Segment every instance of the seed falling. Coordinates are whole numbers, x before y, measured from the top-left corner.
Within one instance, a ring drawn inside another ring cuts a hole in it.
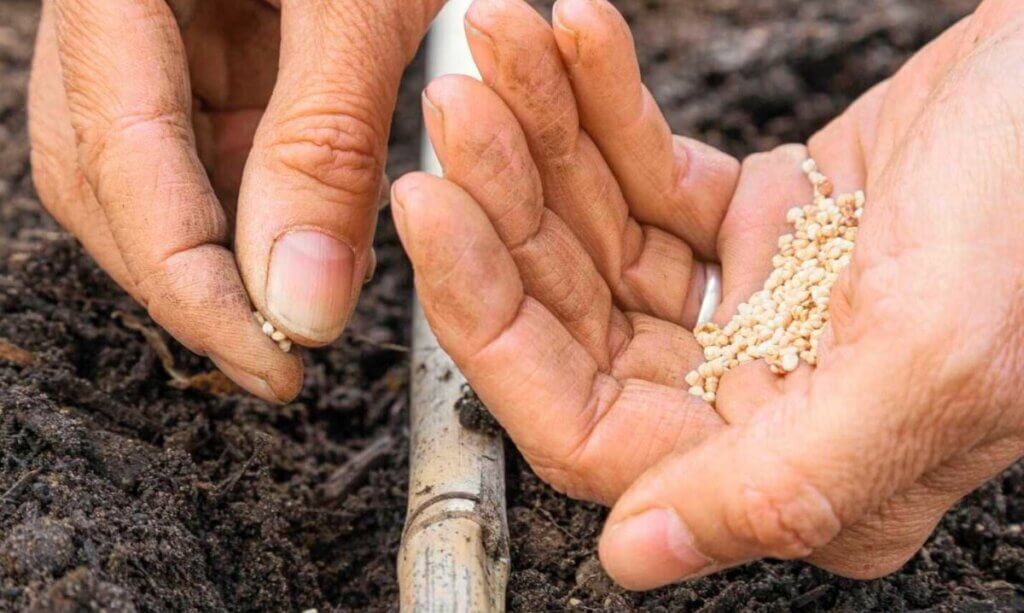
[[[794,228],[793,232],[779,237],[779,251],[772,259],[773,270],[762,289],[738,307],[736,315],[722,328],[712,323],[701,324],[694,331],[696,339],[703,349],[705,362],[685,376],[685,381],[691,394],[714,404],[721,375],[741,364],[758,359],[765,359],[773,373],[784,375],[796,371],[801,362],[816,365],[819,340],[829,319],[829,305],[832,287],[841,272],[850,262],[865,201],[863,190],[833,197],[834,184],[821,172],[813,159],[806,159],[800,167],[814,188],[813,204],[794,207],[787,212],[786,219]]]
[[[254,311],[253,314],[256,320],[261,326],[263,333],[277,343],[280,349],[285,352],[290,352],[292,345],[292,341],[282,332],[278,330],[258,312]]]

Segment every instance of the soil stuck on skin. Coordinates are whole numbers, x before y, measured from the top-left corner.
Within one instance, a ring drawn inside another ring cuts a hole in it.
[[[163,336],[176,369],[198,383],[191,389],[173,388],[149,321],[38,207],[30,179],[23,96],[38,5],[35,0],[0,0],[0,610],[366,610],[396,609],[395,559],[405,510],[407,355],[393,349],[408,342],[410,274],[385,213],[377,246],[380,264],[345,340],[307,356],[307,383],[299,399],[282,408],[234,394],[212,373],[212,367]],[[886,76],[910,53],[972,7],[970,0],[623,0],[618,3],[634,26],[649,84],[678,132],[705,138],[737,155],[807,137],[860,93]],[[604,510],[568,500],[544,485],[510,451],[509,514],[513,567],[508,600],[511,610],[950,610],[986,611],[1024,609],[1021,588],[1024,577],[1024,466],[1016,465],[947,515],[922,552],[894,577],[861,583],[835,578],[800,563],[760,563],[705,580],[644,594],[623,593],[604,576],[593,552]],[[420,72],[415,66],[406,81],[393,135],[391,176],[415,168],[418,149]]]
[[[468,385],[463,385],[462,396],[456,401],[455,405],[460,425],[467,429],[489,433],[497,433],[502,431],[500,425],[479,398],[473,389]]]

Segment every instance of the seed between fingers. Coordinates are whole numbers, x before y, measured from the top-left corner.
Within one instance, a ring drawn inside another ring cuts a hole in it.
[[[738,312],[723,328],[711,323],[700,324],[694,332],[697,341],[703,347],[705,362],[684,377],[691,393],[714,405],[720,378],[728,371],[743,363],[758,359],[764,359],[775,374],[785,375],[796,370],[801,361],[816,366],[819,340],[829,319],[829,304],[832,288],[840,273],[850,262],[865,201],[863,190],[833,198],[833,183],[819,171],[814,159],[806,159],[800,167],[815,189],[812,204],[790,208],[786,220],[795,227],[793,233],[783,235],[778,242],[779,252],[772,258],[773,270],[762,289],[738,307]]]
[[[282,332],[276,329],[271,322],[267,321],[259,312],[254,311],[253,314],[256,320],[261,326],[262,332],[276,342],[281,350],[287,353],[292,347],[292,341]]]

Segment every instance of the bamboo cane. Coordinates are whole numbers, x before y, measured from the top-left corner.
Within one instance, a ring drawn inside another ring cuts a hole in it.
[[[466,429],[460,425],[455,406],[463,394],[464,378],[440,347],[418,305],[414,308],[411,407],[411,447],[408,513],[398,563],[402,611],[504,611],[509,562],[502,440],[497,434]],[[453,72],[477,76],[465,38],[462,20],[471,0],[451,0],[436,21],[428,43],[428,79]],[[423,169],[440,175],[440,167],[427,139],[423,139]]]

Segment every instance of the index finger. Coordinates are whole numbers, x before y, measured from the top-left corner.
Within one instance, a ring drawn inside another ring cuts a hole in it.
[[[153,319],[194,352],[207,355],[240,385],[267,400],[281,401],[295,397],[301,382],[301,360],[281,352],[257,325],[228,244],[227,222],[196,154],[190,115],[190,84],[178,25],[165,0],[59,0],[55,3],[58,37],[65,87],[82,170],[103,210],[132,279]]]

